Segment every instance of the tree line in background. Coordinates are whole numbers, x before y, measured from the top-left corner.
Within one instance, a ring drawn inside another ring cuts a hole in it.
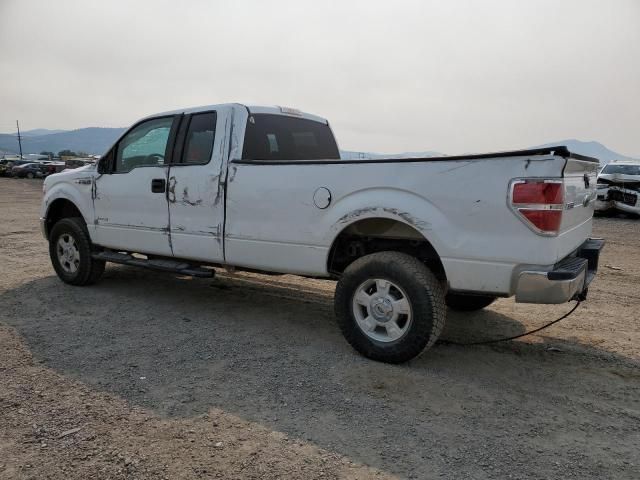
[[[66,149],[58,152],[57,155],[53,152],[49,151],[44,151],[40,152],[40,155],[45,155],[51,158],[56,157],[87,157],[90,155],[85,152],[80,151],[76,152]]]

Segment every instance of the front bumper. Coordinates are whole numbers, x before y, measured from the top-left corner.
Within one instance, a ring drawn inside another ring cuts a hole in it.
[[[595,276],[597,271],[600,252],[604,245],[604,239],[587,239],[574,253],[560,261],[549,270],[529,270],[523,271],[519,274],[516,292],[516,302],[523,303],[554,304],[564,303],[574,299],[581,300],[586,299],[588,287]]]
[[[614,202],[613,203],[613,207],[618,210],[623,212],[635,214],[640,215],[640,201],[638,201],[636,205],[631,205],[621,202],[616,202],[618,201]]]
[[[609,200],[608,195],[608,189],[597,189],[597,196],[594,205],[595,210],[603,212],[607,211],[613,208],[613,202]]]
[[[597,198],[595,204],[595,211],[605,211],[613,209],[629,213],[640,214],[640,192],[633,190],[616,187],[609,187],[611,188],[598,190]]]

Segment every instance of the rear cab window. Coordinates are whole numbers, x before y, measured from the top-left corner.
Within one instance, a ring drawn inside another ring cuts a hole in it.
[[[275,114],[253,114],[248,118],[244,142],[242,160],[272,160],[284,161],[334,159],[340,159],[339,150],[329,126],[325,123],[307,119]]]

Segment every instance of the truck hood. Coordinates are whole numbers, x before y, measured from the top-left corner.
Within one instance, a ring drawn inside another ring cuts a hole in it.
[[[82,178],[90,178],[95,176],[97,172],[95,165],[87,165],[74,169],[66,169],[59,173],[50,175],[45,179],[44,184],[45,188],[61,182],[67,182]]]
[[[62,172],[47,176],[47,180],[52,179],[67,179],[75,177],[81,177],[94,176],[96,169],[96,165],[85,165],[84,167],[72,168],[65,168]]]
[[[621,182],[619,183],[628,182],[640,182],[640,175],[635,175],[616,173],[611,174],[600,174],[598,179],[603,179],[608,180],[614,182]]]

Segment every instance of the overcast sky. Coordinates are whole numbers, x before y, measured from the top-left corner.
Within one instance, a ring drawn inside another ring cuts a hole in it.
[[[179,1],[0,0],[0,132],[10,132],[18,118],[23,129],[43,128],[68,129],[92,126],[125,126],[150,113],[183,107],[234,101],[291,106],[329,118],[342,149],[388,152],[434,150],[450,154],[524,147],[569,138],[598,141],[623,154],[640,156],[640,0],[373,1]]]

